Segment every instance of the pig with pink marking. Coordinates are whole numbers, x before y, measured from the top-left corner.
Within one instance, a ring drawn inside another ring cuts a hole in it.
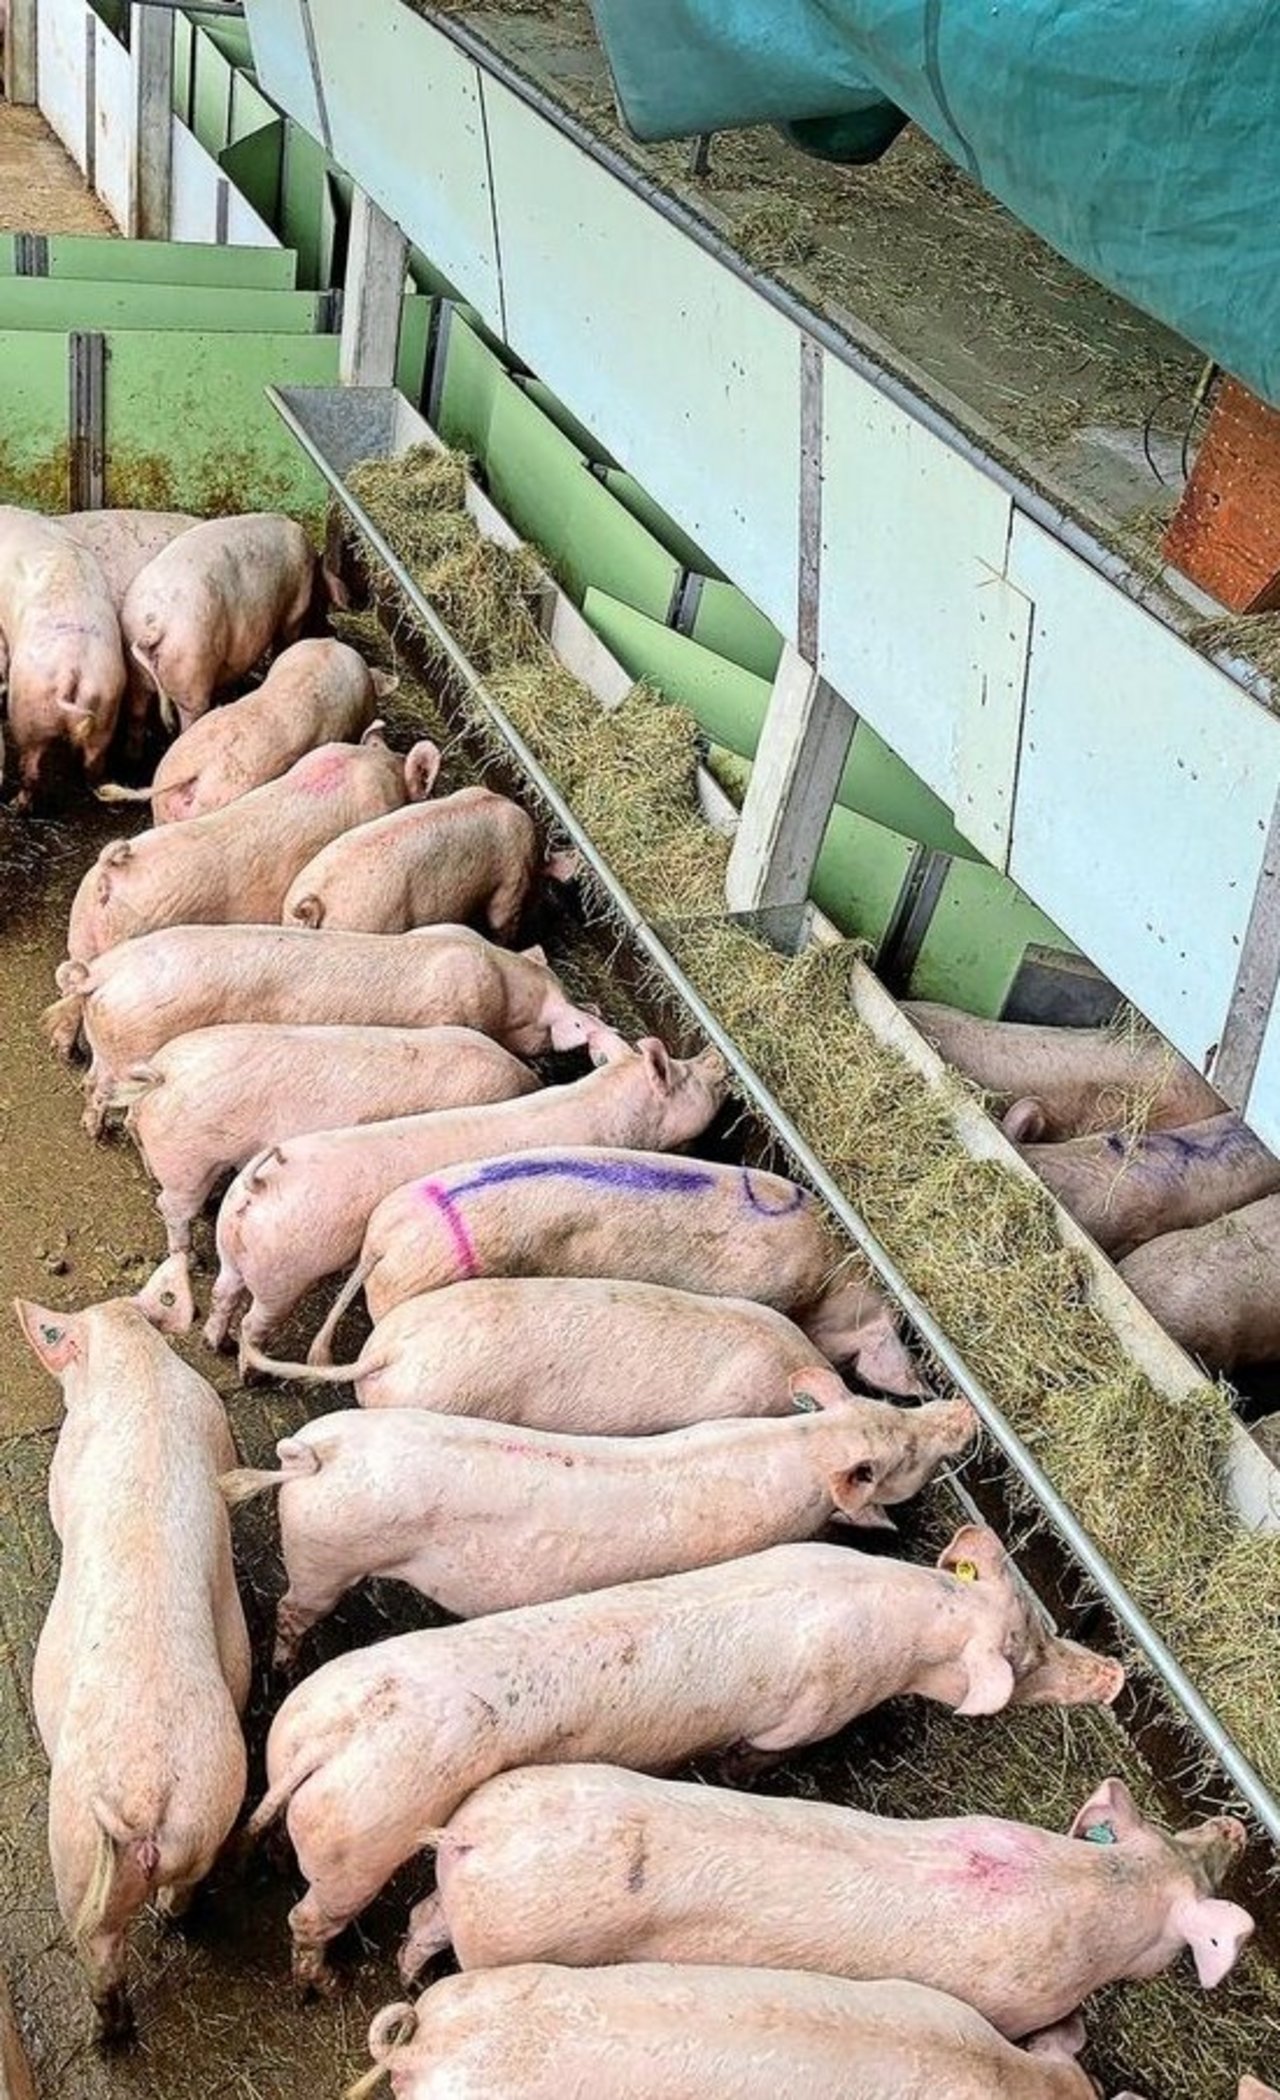
[[[1125,1681],[1120,1665],[1047,1632],[1006,1566],[997,1540],[977,1527],[964,1527],[932,1569],[819,1544],[782,1545],[747,1558],[394,1638],[330,1661],[289,1695],[272,1724],[267,1751],[268,1791],[247,1829],[259,1835],[283,1814],[309,1888],[290,1916],[296,1978],[305,1985],[327,1981],[325,1948],[483,1781],[522,1764],[604,1762],[662,1771],[700,1753],[742,1746],[769,1755],[822,1739],[887,1698],[909,1693],[941,1701],[965,1716],[997,1713],[1010,1703],[1109,1703]]]
[[[73,969],[121,942],[174,925],[275,922],[293,873],[320,844],[368,815],[429,795],[441,759],[436,745],[423,740],[403,758],[388,748],[376,724],[357,745],[327,743],[298,760],[282,777],[254,789],[223,808],[108,845],[85,874],[71,907],[67,957]],[[69,981],[64,965],[58,982],[65,991]]]
[[[360,1260],[311,1347],[310,1361],[327,1364],[339,1318],[362,1287],[374,1322],[410,1296],[477,1277],[547,1275],[631,1278],[701,1292],[756,1300],[790,1314],[831,1362],[853,1362],[865,1383],[899,1395],[922,1391],[919,1374],[896,1330],[892,1310],[874,1285],[840,1278],[841,1258],[819,1205],[806,1191],[781,1177],[745,1167],[585,1146],[573,1151],[534,1150],[516,1159],[474,1156],[470,1162],[407,1184],[385,1197],[370,1217]]]
[[[219,1210],[217,1233],[219,1268],[205,1336],[212,1347],[225,1344],[245,1293],[251,1298],[240,1327],[242,1349],[260,1345],[287,1317],[313,1284],[357,1258],[371,1211],[410,1174],[501,1151],[510,1155],[550,1143],[605,1142],[619,1146],[679,1146],[702,1133],[725,1098],[726,1070],[716,1051],[691,1060],[672,1060],[659,1040],[646,1037],[634,1051],[622,1044],[607,1064],[575,1083],[543,1090],[532,1099],[453,1109],[304,1135],[248,1163],[230,1187]]]
[[[814,1370],[792,1381],[798,1413],[788,1419],[709,1423],[648,1439],[564,1436],[527,1431],[515,1438],[504,1425],[413,1410],[349,1411],[312,1421],[277,1445],[278,1471],[242,1470],[222,1483],[232,1503],[276,1489],[288,1589],[277,1610],[276,1665],[291,1667],[303,1636],[356,1584],[374,1574],[404,1580],[454,1616],[471,1617],[741,1557],[774,1544],[812,1538],[834,1517],[856,1524],[892,1526],[885,1509],[914,1497],[945,1459],[958,1457],[973,1439],[977,1421],[967,1403],[938,1401],[910,1410],[852,1398],[833,1373]]]
[[[437,1837],[437,1892],[418,1908],[402,1965],[406,1981],[449,1944],[466,1970],[544,1961],[580,1966],[653,1961],[801,1969],[858,1979],[898,1978],[944,1990],[970,2005],[1014,2040],[1069,2020],[1092,1992],[1120,1979],[1145,1980],[1160,1973],[1190,1947],[1202,1987],[1210,1990],[1228,1974],[1254,1927],[1248,1912],[1214,1893],[1246,1844],[1243,1825],[1221,1816],[1171,1835],[1144,1818],[1122,1780],[1104,1780],[1078,1811],[1066,1835],[986,1816],[900,1821],[819,1803],[679,1784],[595,1764],[504,1772],[471,1795]],[[973,1955],[976,1919],[980,1918],[981,1959]]]

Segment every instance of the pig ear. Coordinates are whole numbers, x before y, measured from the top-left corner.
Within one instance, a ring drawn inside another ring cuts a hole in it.
[[[1230,1972],[1242,1947],[1253,1933],[1254,1922],[1250,1914],[1238,1905],[1214,1897],[1186,1897],[1174,1906],[1170,1920],[1173,1930],[1184,1938],[1191,1949],[1199,1981],[1204,1989],[1212,1989]]]
[[[856,1407],[862,1404],[848,1389],[835,1371],[825,1364],[816,1364],[789,1374],[787,1388],[794,1409],[801,1413],[815,1412],[844,1406]]]
[[[79,1358],[81,1337],[81,1324],[78,1316],[55,1312],[32,1302],[15,1299],[14,1304],[21,1326],[29,1344],[46,1369],[56,1378],[60,1378],[71,1363]]]
[[[364,731],[360,739],[361,746],[377,745],[385,747],[386,743],[385,733],[385,721],[381,718],[376,718]]]
[[[1253,2077],[1246,2074],[1240,2079],[1236,2100],[1277,2100],[1275,2090]],[[1120,2096],[1120,2100],[1124,2100],[1124,2096]]]
[[[984,1526],[966,1525],[961,1527],[938,1558],[937,1567],[966,1581],[993,1580],[1005,1572],[1005,1551],[995,1532]]]
[[[399,688],[400,682],[398,675],[389,673],[378,667],[369,668],[370,681],[375,695],[378,699],[390,698]]]
[[[533,944],[520,952],[524,958],[543,966],[547,966],[547,958],[545,948],[540,944]]]
[[[195,1319],[195,1308],[190,1286],[188,1257],[179,1253],[171,1256],[157,1268],[133,1301],[152,1325],[162,1334],[174,1334],[188,1331]]]
[[[971,1717],[994,1714],[1001,1711],[1008,1705],[1015,1688],[1014,1672],[1007,1658],[991,1645],[974,1641],[962,1652],[961,1665],[967,1675],[968,1686],[964,1699],[953,1709],[958,1716]]]
[[[322,565],[323,589],[330,605],[341,612],[350,610],[352,602],[350,593],[343,579],[326,565]]]
[[[1005,1136],[1015,1143],[1032,1143],[1042,1139],[1047,1127],[1047,1119],[1042,1104],[1033,1098],[1023,1098],[1013,1103],[1002,1117],[1000,1126]]]
[[[858,1520],[873,1502],[879,1483],[877,1468],[871,1458],[865,1458],[832,1474],[829,1479],[830,1493],[835,1507],[847,1516]],[[868,1520],[871,1527],[877,1524],[873,1514]]]
[[[430,796],[441,767],[441,751],[432,741],[423,739],[413,746],[405,760],[405,772],[406,788],[412,801],[422,801]]]
[[[1052,2060],[1073,2060],[1084,2050],[1088,2039],[1086,2027],[1082,2014],[1078,2011],[1051,2026],[1036,2032],[1024,2041],[1023,2046],[1029,2054]]]
[[[650,1082],[659,1093],[666,1095],[672,1091],[674,1080],[672,1061],[664,1044],[658,1038],[643,1038],[636,1046],[644,1062]]]
[[[1102,1782],[1077,1813],[1068,1831],[1068,1836],[1101,1844],[1115,1843],[1135,1835],[1145,1828],[1144,1820],[1126,1784],[1118,1778],[1108,1778]]]

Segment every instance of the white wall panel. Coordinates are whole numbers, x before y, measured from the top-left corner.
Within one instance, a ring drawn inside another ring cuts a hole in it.
[[[83,171],[86,161],[86,21],[90,13],[84,0],[39,0],[37,13],[38,89],[40,109],[77,166]]]
[[[784,631],[793,632],[796,618],[800,355],[797,329],[755,292],[500,85],[486,80],[485,93],[509,342],[606,448],[642,479],[646,489]]]
[[[132,68],[128,51],[101,21],[95,23],[95,133],[94,182],[96,191],[120,228],[126,225],[129,212],[133,131]]]
[[[177,241],[214,243],[217,233],[217,190],[220,174],[217,164],[186,126],[174,119],[173,126],[172,195],[171,238]]]
[[[226,240],[233,245],[268,247],[277,247],[281,245],[275,231],[254,210],[232,183],[230,190]]]
[[[1011,864],[1014,877],[1198,1068],[1221,1038],[1280,775],[1280,725],[1221,673],[1039,528],[1018,517],[1010,545],[1009,575],[1035,606]]]

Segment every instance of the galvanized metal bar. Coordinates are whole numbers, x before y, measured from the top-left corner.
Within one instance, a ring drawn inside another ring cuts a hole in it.
[[[267,397],[338,498],[495,729],[611,901],[614,912],[729,1065],[744,1096],[771,1126],[799,1169],[870,1264],[953,1384],[971,1403],[991,1437],[1040,1506],[1043,1513],[1271,1839],[1280,1845],[1280,1803],[1201,1694],[987,1390],[909,1283],[894,1258],[852,1204],[666,946],[659,931],[646,920],[516,726],[487,689],[480,674],[418,588],[403,563],[277,389],[268,386]]]
[[[1247,1103],[1280,982],[1280,793],[1273,808],[1221,1044],[1211,1066],[1212,1083],[1232,1106],[1243,1109]]]
[[[105,501],[105,395],[106,339],[101,332],[73,331],[68,338],[69,420],[69,510],[101,509]]]
[[[681,569],[674,591],[672,604],[667,623],[674,631],[688,637],[692,636],[701,602],[705,578],[699,570]]]
[[[819,659],[819,637],[822,525],[823,430],[823,355],[820,345],[807,335],[800,342],[800,465],[799,488],[797,642],[801,655],[815,665]]]
[[[49,266],[48,235],[32,233],[15,233],[14,238],[14,252],[15,274],[22,277],[43,278],[48,276]]]
[[[167,240],[171,234],[172,164],[173,10],[136,0],[132,8],[130,46],[133,64],[134,121],[128,233],[131,238]]]
[[[38,99],[38,0],[9,0],[4,39],[4,74],[5,98],[13,105],[34,105]]]
[[[952,864],[952,857],[943,851],[918,845],[913,855],[901,891],[877,954],[877,969],[891,990],[901,992],[910,980]]]
[[[393,385],[396,371],[409,243],[400,229],[363,190],[356,187],[352,196],[345,275],[340,353],[340,377],[343,384],[373,386]]]
[[[218,176],[215,192],[215,244],[221,246],[226,245],[228,240],[229,224],[230,185],[227,176]]]
[[[1031,483],[991,455],[933,401],[874,360],[832,322],[775,279],[757,270],[736,250],[726,236],[565,107],[456,14],[431,15],[431,27],[716,260],[821,347],[973,465],[1014,500],[1020,511],[1174,632],[1183,631],[1170,599],[1153,592],[1153,579],[1099,539]],[[1208,657],[1235,682],[1265,702],[1271,697],[1271,679],[1255,666],[1225,650]]]

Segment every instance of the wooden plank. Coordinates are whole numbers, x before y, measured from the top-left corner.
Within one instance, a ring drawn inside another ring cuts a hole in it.
[[[133,238],[168,239],[171,228],[172,170],[173,12],[164,6],[134,5],[131,40],[134,88],[133,177],[127,233]]]
[[[756,910],[805,902],[857,720],[852,709],[789,644],[781,658],[726,878],[726,897],[731,910]]]

